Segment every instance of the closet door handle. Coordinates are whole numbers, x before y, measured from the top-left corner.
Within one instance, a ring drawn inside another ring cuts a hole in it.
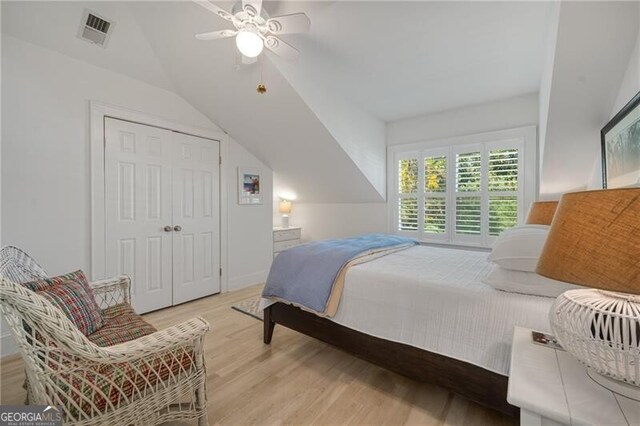
[[[171,232],[173,228],[170,226],[168,225],[163,228],[164,232]]]
[[[183,228],[179,225],[175,225],[177,226],[174,226],[173,230],[177,232],[180,232],[182,229]]]

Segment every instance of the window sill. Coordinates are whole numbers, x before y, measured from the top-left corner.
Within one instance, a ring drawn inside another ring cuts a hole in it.
[[[421,245],[436,247],[458,249],[472,251],[487,252],[487,253],[491,252],[491,248],[482,246],[465,244],[463,243],[453,243],[437,242],[425,240],[417,241]]]

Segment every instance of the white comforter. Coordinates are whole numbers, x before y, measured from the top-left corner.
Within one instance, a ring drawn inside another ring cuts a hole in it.
[[[503,375],[508,375],[511,344],[514,326],[522,326],[549,332],[548,311],[554,299],[499,291],[480,281],[490,268],[485,252],[470,251],[422,246],[417,246],[351,268],[347,273],[341,300],[337,313],[331,320],[355,330],[381,338],[414,346],[474,364]]]

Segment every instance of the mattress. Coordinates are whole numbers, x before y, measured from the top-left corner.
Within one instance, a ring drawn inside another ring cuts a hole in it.
[[[331,320],[349,328],[380,338],[413,346],[473,364],[503,375],[508,375],[512,338],[515,325],[546,332],[550,331],[548,313],[554,299],[495,290],[480,281],[490,268],[486,252],[423,246],[417,246],[350,268],[346,275],[344,288],[337,312]]]

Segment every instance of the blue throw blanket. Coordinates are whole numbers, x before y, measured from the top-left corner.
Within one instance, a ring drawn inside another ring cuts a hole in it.
[[[363,255],[384,250],[412,246],[416,244],[416,240],[397,236],[378,234],[372,234],[359,237],[312,242],[281,252],[274,260],[263,293],[263,297],[289,302],[318,314],[324,314],[335,282],[342,268],[351,261]]]

